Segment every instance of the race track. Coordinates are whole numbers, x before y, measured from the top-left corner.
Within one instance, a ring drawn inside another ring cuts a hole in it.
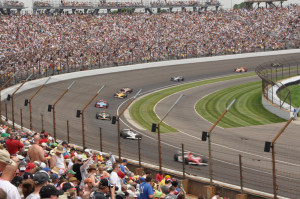
[[[83,108],[88,101],[92,98],[102,85],[106,86],[101,92],[99,98],[107,100],[110,104],[108,111],[111,115],[116,115],[118,106],[125,100],[113,98],[113,94],[123,87],[132,87],[135,91],[128,96],[132,97],[141,87],[143,94],[156,89],[174,85],[179,83],[169,81],[171,76],[182,75],[186,81],[198,80],[233,74],[233,67],[240,66],[247,66],[249,71],[253,72],[256,66],[265,62],[284,58],[288,60],[292,57],[300,56],[300,52],[296,54],[251,58],[192,64],[163,67],[93,76],[75,79],[76,83],[64,97],[56,104],[56,127],[58,138],[66,141],[68,119],[70,126],[71,143],[82,145],[82,135],[81,118],[76,118],[76,110]],[[271,154],[263,152],[264,142],[272,139],[284,124],[227,129],[215,128],[212,138],[214,179],[239,185],[238,153],[243,156],[245,187],[272,193],[271,160]],[[181,143],[185,144],[185,149],[207,157],[207,142],[201,142],[201,132],[209,129],[211,124],[197,115],[194,109],[194,104],[202,97],[217,90],[242,83],[260,80],[257,76],[201,86],[181,92],[185,95],[176,108],[170,113],[165,122],[178,129],[180,133],[170,133],[162,135],[163,167],[181,171],[182,165],[173,161],[173,154],[181,148]],[[299,152],[296,148],[299,137],[296,132],[298,125],[292,123],[278,142],[277,150],[279,151],[278,160],[292,163],[288,165],[278,163],[278,175],[279,194],[287,197],[296,198],[297,189],[300,179],[298,171],[300,162],[298,156]],[[99,127],[102,127],[104,144],[103,148],[106,152],[110,151],[117,155],[117,126],[108,121],[100,121],[95,118],[96,112],[102,110],[94,107],[96,100],[94,100],[85,112],[86,145],[91,148],[99,150]],[[53,135],[53,114],[47,111],[48,104],[53,104],[71,83],[73,79],[62,82],[46,85],[32,101],[33,126],[36,131],[41,131],[41,114],[43,114],[45,130]],[[158,165],[158,150],[156,136],[149,131],[139,131],[144,134],[141,146],[142,161]],[[29,127],[29,108],[24,106],[24,100],[29,98],[36,92],[37,88],[16,94],[15,99],[15,121],[20,125],[20,109],[23,109],[23,126]],[[123,156],[133,159],[138,159],[137,146],[137,141],[121,139]],[[155,111],[160,117],[164,115],[170,105],[180,94],[176,94],[162,100],[156,107]],[[208,178],[208,167],[202,167],[199,169],[186,168],[186,172]],[[6,102],[8,106],[8,118],[11,119],[11,102]],[[123,121],[135,129],[126,119],[122,117]],[[288,180],[289,191],[279,186],[285,187]],[[120,128],[126,128],[123,123]],[[4,110],[4,103],[2,103],[2,110]]]

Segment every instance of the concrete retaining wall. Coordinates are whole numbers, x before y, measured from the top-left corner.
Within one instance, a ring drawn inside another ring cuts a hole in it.
[[[265,108],[269,111],[282,118],[287,120],[291,118],[293,115],[295,108],[289,104],[284,102],[280,109],[280,103],[282,103],[282,102],[278,96],[277,93],[279,92],[283,85],[288,86],[292,85],[297,84],[300,82],[300,76],[296,76],[291,78],[286,79],[276,82],[276,85],[272,86],[273,87],[268,88],[268,98],[264,98],[266,97],[262,96],[262,103]]]

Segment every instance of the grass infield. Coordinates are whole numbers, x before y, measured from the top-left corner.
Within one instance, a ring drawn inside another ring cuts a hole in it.
[[[225,128],[238,127],[257,125],[263,125],[273,123],[284,122],[285,120],[266,110],[263,106],[261,102],[261,81],[242,84],[237,86],[231,87],[218,91],[207,96],[199,101],[196,105],[196,109],[199,114],[207,120],[213,123],[217,120],[227,107],[234,98],[237,101],[234,104],[219,123],[218,126]]]
[[[290,89],[291,95],[291,100],[292,106],[296,107],[300,107],[300,85],[298,84],[299,85],[294,85],[288,86],[289,91]],[[287,91],[288,90],[284,89],[280,91],[281,96],[285,96],[287,95]]]
[[[218,82],[235,79],[247,77],[257,75],[254,73],[246,73],[242,74],[231,76],[217,78],[213,79],[205,80],[189,83],[182,85],[169,88],[153,93],[141,98],[132,105],[129,111],[132,118],[136,122],[141,126],[146,129],[151,130],[151,127],[152,123],[156,123],[159,122],[159,118],[157,116],[154,111],[154,106],[162,99],[170,95],[180,91],[199,86],[212,83]],[[172,132],[178,132],[178,130],[173,128],[169,126],[162,122],[161,127],[161,133]],[[225,109],[221,110],[222,111]]]

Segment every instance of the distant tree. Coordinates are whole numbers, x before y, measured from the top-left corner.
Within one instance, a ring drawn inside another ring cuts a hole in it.
[[[234,9],[249,9],[249,7],[248,7],[246,2],[243,2],[239,4],[235,4],[233,8]],[[251,10],[252,6],[252,4],[250,8]]]

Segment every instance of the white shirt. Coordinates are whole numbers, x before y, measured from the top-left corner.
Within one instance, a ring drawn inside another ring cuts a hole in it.
[[[8,181],[0,179],[0,188],[2,188],[7,195],[7,199],[21,199],[21,197],[18,191],[17,187],[16,187]]]
[[[109,181],[110,185],[114,185],[115,184],[119,189],[120,191],[121,189],[121,182],[119,178],[117,173],[113,171],[112,171],[109,177]]]
[[[25,198],[27,199],[40,199],[40,195],[39,195],[32,193]]]

